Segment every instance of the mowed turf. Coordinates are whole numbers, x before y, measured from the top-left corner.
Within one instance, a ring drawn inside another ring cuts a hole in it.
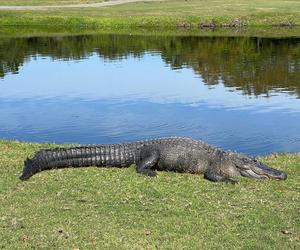
[[[219,25],[258,26],[270,25],[287,26],[300,25],[300,1],[274,0],[255,0],[251,1],[247,0],[218,0],[214,1],[198,0],[165,0],[161,1],[149,1],[133,3],[104,7],[82,8],[69,8],[26,11],[0,11],[0,25],[40,25],[55,26],[59,25],[70,26],[92,26],[100,28],[105,27],[163,27],[194,27],[198,28],[203,23],[209,26]],[[22,5],[25,0],[13,0],[14,5]],[[0,5],[6,5],[8,0],[0,0]],[[83,0],[73,0],[76,1],[83,2]],[[60,5],[63,1],[57,1]]]
[[[263,181],[241,178],[239,185],[230,185],[209,182],[201,176],[186,174],[159,172],[158,177],[154,178],[138,175],[133,167],[123,169],[111,168],[90,168],[64,169],[40,172],[24,183],[17,179],[21,173],[24,159],[41,148],[52,148],[58,145],[24,143],[12,141],[0,141],[0,248],[9,249],[206,249],[299,249],[300,231],[300,154],[277,154],[263,158],[264,162],[276,168],[286,171],[290,177],[285,181]]]

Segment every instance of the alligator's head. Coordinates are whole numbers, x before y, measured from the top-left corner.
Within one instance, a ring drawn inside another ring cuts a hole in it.
[[[249,157],[244,155],[239,154],[237,155],[232,155],[232,159],[234,164],[241,175],[246,177],[260,179],[271,179],[284,180],[287,178],[287,174],[279,170],[274,169],[266,165],[254,158]]]

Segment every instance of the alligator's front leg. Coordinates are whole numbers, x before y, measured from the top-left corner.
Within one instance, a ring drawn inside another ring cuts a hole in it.
[[[233,184],[235,184],[239,182],[235,180],[226,176],[220,174],[215,168],[210,168],[212,169],[208,169],[204,174],[204,178],[214,182],[223,182]]]
[[[136,171],[147,176],[153,177],[156,176],[156,172],[150,169],[157,164],[159,159],[159,154],[157,150],[154,150],[150,152],[146,152],[145,154],[141,154],[141,158],[137,165]]]

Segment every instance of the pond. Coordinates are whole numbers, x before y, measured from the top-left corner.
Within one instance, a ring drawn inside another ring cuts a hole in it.
[[[188,136],[205,141],[216,146],[255,155],[261,155],[273,152],[293,152],[300,151],[300,38],[273,38],[220,37],[172,36],[142,36],[101,34],[50,37],[0,38],[0,139],[14,139],[35,142],[73,143],[90,144],[124,142],[171,135]]]

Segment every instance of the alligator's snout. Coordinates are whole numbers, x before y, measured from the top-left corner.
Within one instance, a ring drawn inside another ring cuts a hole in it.
[[[273,178],[280,180],[284,180],[287,179],[287,174],[283,172],[280,173],[280,174]]]
[[[242,176],[251,177],[249,178],[266,179],[272,179],[283,180],[287,179],[287,174],[281,171],[270,167],[256,160],[253,160],[253,162],[249,162],[245,165],[243,169],[240,170]]]
[[[282,180],[286,180],[287,178],[287,174],[283,172],[280,173],[276,175],[269,176],[270,180],[272,178],[273,179]]]
[[[272,168],[260,162],[256,162],[259,164],[254,167],[252,167],[253,169],[253,171],[258,170],[257,172],[263,175],[267,176],[267,178],[274,179],[283,180],[287,179],[287,174],[279,170],[275,169]]]

